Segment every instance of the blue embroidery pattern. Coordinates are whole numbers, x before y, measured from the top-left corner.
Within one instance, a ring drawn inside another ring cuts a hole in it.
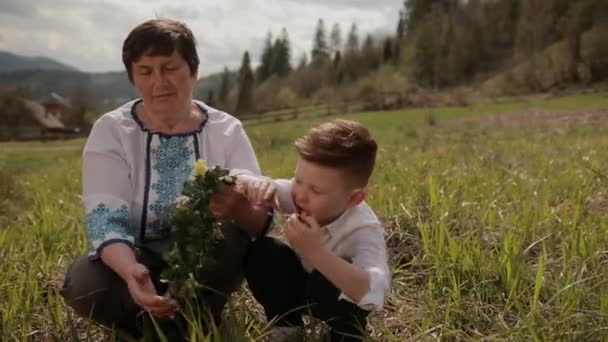
[[[127,206],[123,205],[119,208],[114,210],[107,208],[104,203],[99,203],[96,208],[89,212],[85,217],[85,222],[84,222],[87,239],[89,242],[89,252],[94,253],[101,243],[102,243],[110,237],[116,238],[120,238],[125,240],[132,241],[132,237],[128,236],[129,218],[129,212]]]
[[[182,191],[185,180],[190,176],[193,167],[192,162],[192,157],[194,152],[189,143],[191,136],[181,136],[165,137],[159,136],[160,143],[157,147],[152,149],[151,156],[153,163],[152,168],[158,173],[159,177],[158,181],[150,186],[150,190],[156,192],[158,196],[157,200],[153,203],[149,205],[149,209],[155,214],[156,220],[148,223],[146,231],[146,238],[156,239],[168,236],[170,229],[170,211],[176,199]]]

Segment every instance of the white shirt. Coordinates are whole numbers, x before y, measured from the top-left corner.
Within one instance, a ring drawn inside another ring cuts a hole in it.
[[[338,256],[368,272],[370,280],[369,292],[363,296],[359,302],[355,302],[343,293],[340,294],[340,299],[344,299],[356,304],[361,308],[367,310],[377,310],[381,309],[390,287],[390,274],[383,226],[367,203],[363,202],[357,206],[347,209],[341,216],[331,223],[322,227],[322,244]],[[279,202],[279,210],[285,213],[295,213],[295,207],[291,195],[292,181],[280,179],[274,181],[277,187],[277,194]],[[302,262],[303,266],[308,272],[312,270],[310,266]]]
[[[170,231],[170,212],[175,200],[181,193],[185,179],[191,179],[194,160],[205,159],[210,168],[217,165],[225,168],[247,170],[253,174],[260,175],[260,169],[250,142],[239,120],[225,113],[212,108],[199,101],[194,102],[208,117],[195,131],[171,135],[148,131],[136,115],[135,105],[142,100],[135,100],[127,103],[115,110],[105,114],[97,120],[87,140],[83,154],[83,194],[82,199],[85,209],[85,228],[89,245],[89,256],[97,259],[102,248],[112,243],[121,242],[133,245],[145,245],[161,253],[165,252]]]

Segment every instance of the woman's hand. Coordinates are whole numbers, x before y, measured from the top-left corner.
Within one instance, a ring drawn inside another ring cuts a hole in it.
[[[127,270],[125,279],[130,294],[135,303],[145,310],[149,312],[156,317],[163,319],[173,319],[176,311],[178,307],[175,301],[158,295],[151,279],[149,271],[146,266],[140,263],[131,264]]]
[[[259,237],[265,230],[269,221],[269,212],[267,207],[254,205],[250,203],[246,196],[234,186],[224,186],[211,196],[209,207],[213,214],[218,220],[236,225],[252,237]]]
[[[248,203],[247,198],[242,193],[237,191],[234,186],[223,186],[211,196],[209,207],[216,219],[224,221],[236,221],[238,215]]]

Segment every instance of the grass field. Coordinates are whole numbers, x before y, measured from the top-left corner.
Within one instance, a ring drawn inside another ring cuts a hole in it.
[[[458,108],[444,108],[353,114],[348,117],[369,125],[381,148],[368,202],[386,224],[386,236],[390,250],[393,284],[384,311],[372,315],[369,328],[373,340],[388,341],[421,340],[458,340],[579,341],[608,340],[608,93],[598,93],[549,99],[539,98]],[[56,292],[66,266],[86,248],[79,197],[81,139],[67,142],[0,144],[0,340],[100,340],[105,335],[89,323],[73,316]],[[291,142],[309,127],[320,120],[263,125],[247,128],[264,172],[273,177],[290,177],[296,156]],[[231,311],[239,321],[229,328],[251,339],[260,336],[265,322],[245,290],[232,300]]]

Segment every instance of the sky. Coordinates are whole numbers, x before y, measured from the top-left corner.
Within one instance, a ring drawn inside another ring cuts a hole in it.
[[[0,50],[26,56],[46,56],[88,72],[119,71],[123,69],[121,54],[122,43],[130,30],[145,20],[161,17],[165,17],[184,21],[194,33],[198,43],[198,51],[201,62],[199,76],[221,71],[225,65],[232,69],[238,68],[244,51],[250,51],[254,64],[258,62],[268,31],[278,35],[283,27],[287,29],[292,46],[292,63],[296,65],[302,54],[311,50],[314,31],[318,19],[323,17],[328,34],[334,23],[340,23],[343,36],[347,34],[352,23],[357,23],[360,40],[367,33],[375,35],[392,34],[395,29],[402,0],[171,0],[0,0]]]

